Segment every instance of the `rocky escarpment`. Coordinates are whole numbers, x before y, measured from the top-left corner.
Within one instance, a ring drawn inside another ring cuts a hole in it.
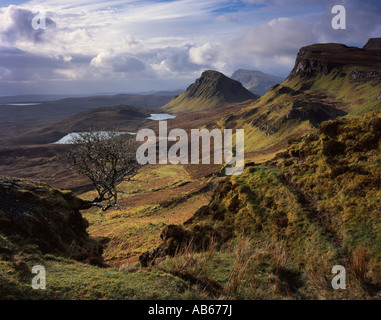
[[[79,210],[88,207],[88,203],[76,197],[69,191],[65,192],[60,190],[54,189],[43,183],[2,177],[0,181],[0,236],[10,239],[21,248],[35,244],[44,255],[48,253],[68,257],[77,260],[99,265],[103,264],[102,257],[102,246],[96,241],[90,238],[86,230],[89,225],[87,220],[83,218]],[[2,247],[0,242],[0,253],[5,260],[16,254],[11,249]]]
[[[370,39],[367,44],[362,49],[355,47],[350,47],[340,44],[316,44],[301,48],[297,56],[296,62],[294,67],[288,78],[290,80],[296,77],[309,78],[319,75],[325,76],[329,74],[333,74],[335,78],[340,78],[345,77],[348,67],[353,67],[350,76],[352,81],[362,81],[366,80],[381,81],[381,48],[379,45],[380,39]]]
[[[381,38],[370,38],[366,44],[363,48],[366,49],[381,49]]]

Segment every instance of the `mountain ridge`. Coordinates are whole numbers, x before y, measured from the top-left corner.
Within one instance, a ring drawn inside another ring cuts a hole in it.
[[[269,89],[274,85],[278,83],[282,83],[285,79],[283,78],[272,75],[256,70],[238,69],[232,74],[231,78],[238,81],[242,83],[245,88],[252,92],[256,94],[263,95],[268,92]]]

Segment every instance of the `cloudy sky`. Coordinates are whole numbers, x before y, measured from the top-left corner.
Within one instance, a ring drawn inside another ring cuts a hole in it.
[[[238,68],[254,69],[280,76],[287,76],[293,66],[297,52],[301,46],[323,42],[336,42],[362,47],[369,37],[381,37],[381,0],[235,0],[231,1],[215,0],[56,0],[5,1],[0,1],[0,95],[31,94],[82,94],[142,92],[153,90],[168,90],[185,88],[206,69],[218,70],[229,76]],[[331,12],[333,5],[342,4],[346,9],[347,30],[334,30],[330,24],[334,16]],[[42,11],[46,11],[45,29],[35,29],[32,22]]]

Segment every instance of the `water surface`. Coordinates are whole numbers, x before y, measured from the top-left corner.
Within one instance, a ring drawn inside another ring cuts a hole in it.
[[[146,119],[158,121],[163,120],[173,119],[177,117],[169,114],[151,114],[151,116]]]
[[[11,104],[4,104],[2,105],[11,106],[30,106],[41,105],[41,103],[13,103]]]

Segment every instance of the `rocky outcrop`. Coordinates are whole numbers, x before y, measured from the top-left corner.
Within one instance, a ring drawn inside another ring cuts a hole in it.
[[[73,259],[98,265],[102,265],[102,246],[96,241],[90,238],[86,230],[89,225],[87,220],[83,218],[79,210],[88,206],[87,202],[76,197],[69,191],[65,192],[58,189],[54,189],[43,183],[27,180],[13,179],[2,177],[0,181],[0,234],[6,237],[14,239],[20,246],[36,245],[43,254],[48,253],[68,257]]]
[[[160,246],[156,248],[152,251],[145,252],[139,256],[139,262],[142,267],[146,267],[154,265],[157,258],[163,257],[167,255],[175,255],[182,246],[190,241],[190,237],[189,232],[185,230],[182,226],[176,225],[167,225],[161,233],[160,237],[163,242]]]
[[[324,76],[332,73],[335,78],[340,78],[346,75],[344,70],[346,66],[355,66],[359,69],[351,75],[351,79],[372,80],[380,78],[380,74],[376,71],[381,69],[381,48],[379,45],[380,39],[370,39],[367,45],[362,49],[355,47],[350,47],[340,44],[315,44],[301,48],[297,56],[296,62],[294,68],[287,79],[292,79],[296,77],[307,78],[315,76],[320,74]]]
[[[366,49],[371,49],[380,48],[381,50],[381,38],[370,38],[366,44],[363,48]]]
[[[254,119],[251,124],[252,127],[256,127],[259,131],[264,133],[267,136],[269,136],[276,133],[278,130],[278,129],[272,126],[267,118],[270,116],[271,112],[270,110],[269,112]]]
[[[304,55],[309,53],[309,51],[301,50],[298,55],[297,60],[295,66],[290,75],[289,78],[293,78],[298,76],[304,78],[315,76],[318,74],[326,75],[330,73],[335,67],[342,67],[342,64],[335,65],[331,63],[327,63],[323,61],[315,60],[311,60],[304,58],[303,59]]]
[[[315,102],[299,100],[295,100],[292,104],[291,110],[287,114],[284,120],[297,119],[298,121],[302,121],[309,120],[312,126],[317,127],[324,121],[337,118],[337,117],[346,115],[347,114],[344,110],[337,109],[333,106],[324,104],[323,102]]]
[[[361,82],[376,81],[380,81],[381,79],[381,73],[376,71],[367,71],[355,70],[351,72],[350,76],[350,80],[354,82]]]

